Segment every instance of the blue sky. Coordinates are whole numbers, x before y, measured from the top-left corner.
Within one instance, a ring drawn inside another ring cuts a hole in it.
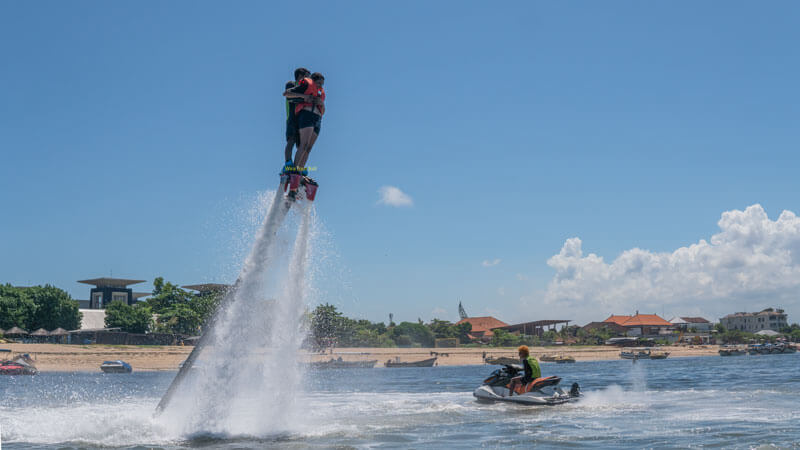
[[[472,315],[493,314],[508,322],[568,315],[582,323],[639,308],[668,315],[693,312],[710,316],[782,303],[797,322],[796,284],[742,288],[748,295],[701,294],[679,301],[644,290],[616,303],[580,295],[562,304],[551,286],[557,271],[546,263],[571,238],[581,238],[584,253],[595,253],[609,262],[633,248],[668,254],[720,232],[720,215],[759,204],[773,222],[783,210],[798,211],[797,155],[800,64],[798,53],[800,6],[792,2],[516,2],[495,6],[474,2],[307,2],[302,5],[259,2],[58,2],[0,3],[0,204],[0,281],[23,285],[51,282],[83,300],[89,289],[74,280],[109,275],[151,280],[161,275],[176,283],[230,282],[234,231],[242,229],[236,214],[257,192],[273,188],[282,161],[284,108],[280,94],[293,69],[301,65],[326,74],[327,110],[320,138],[310,158],[321,186],[316,207],[338,255],[333,277],[318,287],[349,315],[384,321],[390,311],[400,320],[456,318],[459,299]],[[413,206],[394,207],[377,203],[382,186],[396,187],[413,199]],[[791,236],[775,255],[797,244]]]

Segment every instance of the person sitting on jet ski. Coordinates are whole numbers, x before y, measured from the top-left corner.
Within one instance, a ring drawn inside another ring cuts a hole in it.
[[[515,388],[519,385],[525,385],[536,379],[541,377],[541,371],[537,360],[530,356],[529,349],[527,346],[523,345],[518,348],[518,352],[524,371],[524,375],[512,378],[509,387],[510,391],[509,396],[513,395]]]

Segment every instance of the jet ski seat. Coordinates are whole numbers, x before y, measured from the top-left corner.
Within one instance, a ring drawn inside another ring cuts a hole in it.
[[[515,390],[516,394],[521,394],[537,390],[547,386],[552,386],[557,385],[561,382],[561,378],[557,376],[552,376],[548,377],[543,377],[535,379],[529,383],[523,386],[518,386]]]

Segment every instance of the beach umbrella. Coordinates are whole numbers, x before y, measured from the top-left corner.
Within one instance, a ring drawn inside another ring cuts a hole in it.
[[[31,335],[29,336],[49,336],[49,332],[43,328],[41,328],[29,334]]]
[[[29,334],[24,330],[18,327],[13,327],[5,332],[5,335],[10,336],[23,336]]]
[[[62,335],[67,335],[68,333],[68,331],[60,327],[50,332],[49,335],[53,336]]]

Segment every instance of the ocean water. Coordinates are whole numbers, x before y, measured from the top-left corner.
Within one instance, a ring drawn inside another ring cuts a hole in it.
[[[242,421],[264,421],[257,435],[215,429],[182,435],[162,417],[154,417],[152,412],[174,373],[134,373],[130,375],[107,375],[100,373],[45,373],[32,377],[0,377],[0,424],[3,444],[6,449],[35,448],[157,447],[162,448],[306,448],[310,447],[461,448],[490,447],[601,448],[800,448],[800,355],[771,355],[759,356],[687,358],[633,362],[625,360],[542,365],[544,375],[561,375],[565,386],[579,381],[586,396],[577,403],[547,407],[476,403],[471,391],[494,369],[490,366],[440,367],[429,368],[324,370],[306,373],[301,389],[290,393],[303,412],[290,423],[271,424],[269,418],[280,412],[282,404],[251,405],[236,413]]]

